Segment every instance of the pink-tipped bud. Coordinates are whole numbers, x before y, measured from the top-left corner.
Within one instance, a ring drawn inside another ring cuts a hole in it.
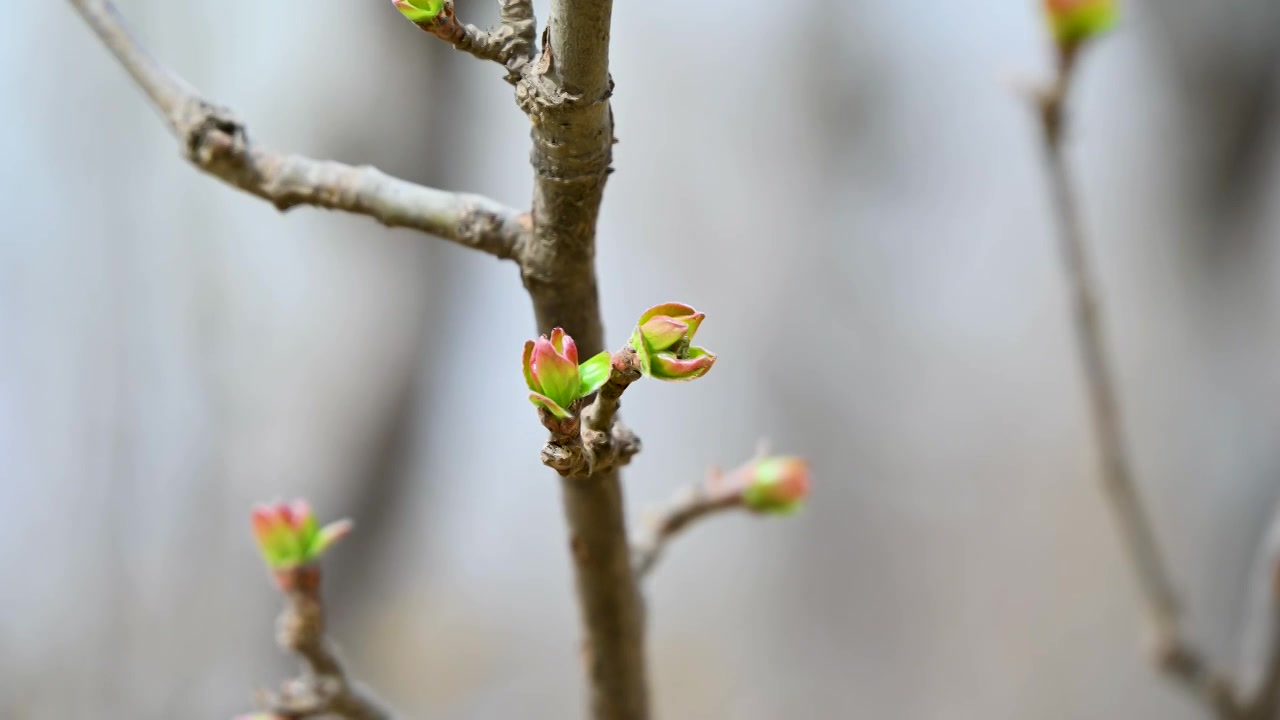
[[[330,547],[350,530],[351,524],[349,520],[341,520],[321,528],[313,511],[305,500],[299,499],[289,503],[280,502],[255,506],[251,516],[253,534],[264,560],[274,572],[288,571],[314,562]]]
[[[610,354],[602,351],[579,366],[577,348],[572,338],[560,328],[554,328],[549,338],[545,335],[525,343],[522,366],[531,401],[555,417],[563,420],[572,417],[571,407],[576,401],[597,391],[609,376]]]

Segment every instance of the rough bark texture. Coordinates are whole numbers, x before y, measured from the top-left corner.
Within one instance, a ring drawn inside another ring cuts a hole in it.
[[[609,97],[611,90],[607,69],[608,40],[611,5],[607,0],[561,0],[554,2],[544,37],[543,53],[517,88],[517,100],[533,122],[531,160],[535,175],[533,203],[533,235],[522,259],[522,276],[533,302],[540,332],[559,325],[574,337],[584,357],[604,349],[594,264],[596,226],[605,183],[610,168],[613,131]]]
[[[522,279],[532,298],[539,332],[561,327],[574,337],[584,357],[604,350],[595,268],[595,231],[614,140],[609,98],[608,49],[611,13],[610,0],[553,0],[543,40],[543,52],[517,86],[517,100],[533,122],[531,160],[535,175],[532,237],[522,259]],[[622,492],[616,470],[583,478],[565,477],[561,482],[584,635],[583,654],[588,676],[591,716],[597,720],[643,720],[648,714],[641,603],[631,566]]]
[[[640,599],[631,566],[621,485],[616,470],[584,478],[562,478],[563,504],[570,535],[569,539],[584,630],[582,653],[588,680],[591,717],[597,720],[640,720],[649,716]]]

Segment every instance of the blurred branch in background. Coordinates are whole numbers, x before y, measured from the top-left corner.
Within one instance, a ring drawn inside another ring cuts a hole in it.
[[[1056,82],[1037,98],[1062,258],[1072,297],[1076,338],[1084,373],[1094,433],[1100,456],[1103,486],[1139,582],[1159,664],[1206,700],[1209,705],[1220,709],[1224,702],[1229,703],[1229,689],[1206,669],[1198,651],[1187,644],[1179,626],[1178,603],[1166,563],[1133,477],[1132,466],[1123,431],[1113,371],[1109,360],[1095,274],[1089,256],[1076,197],[1067,166],[1063,138],[1066,102],[1082,43],[1088,38],[1059,38]]]
[[[1272,718],[1280,679],[1280,633],[1274,632],[1277,603],[1277,558],[1280,554],[1280,528],[1273,528],[1272,537],[1264,546],[1256,575],[1256,609],[1245,640],[1262,644],[1250,657],[1254,664],[1249,693],[1238,693],[1231,679],[1214,671],[1198,649],[1187,641],[1179,624],[1179,606],[1173,583],[1149,516],[1138,491],[1124,434],[1113,368],[1110,363],[1097,286],[1076,196],[1065,156],[1064,128],[1068,95],[1082,48],[1115,20],[1112,0],[1045,0],[1046,11],[1057,42],[1058,59],[1055,83],[1036,97],[1065,273],[1072,294],[1076,339],[1088,392],[1094,433],[1100,455],[1103,484],[1135,572],[1153,633],[1154,657],[1159,667],[1194,693],[1216,716],[1229,720]]]

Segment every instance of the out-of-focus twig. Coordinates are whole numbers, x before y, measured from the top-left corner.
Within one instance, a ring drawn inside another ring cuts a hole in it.
[[[1078,55],[1078,46],[1060,51],[1056,81],[1036,98],[1046,154],[1046,162],[1057,220],[1060,248],[1073,305],[1075,334],[1088,394],[1093,429],[1100,456],[1102,483],[1134,569],[1149,620],[1156,663],[1167,673],[1191,690],[1222,718],[1238,717],[1230,682],[1209,669],[1198,650],[1190,645],[1181,632],[1177,597],[1150,520],[1135,483],[1130,458],[1123,431],[1114,371],[1110,365],[1094,270],[1088,253],[1078,205],[1065,158],[1064,135],[1066,101]]]
[[[76,9],[150,99],[179,141],[187,158],[201,170],[239,189],[266,200],[282,211],[302,204],[369,216],[388,226],[413,228],[503,258],[514,259],[529,228],[529,217],[482,196],[442,191],[395,178],[369,166],[360,167],[277,152],[251,142],[243,124],[227,110],[200,97],[186,82],[156,61],[133,35],[110,0],[70,0]]]
[[[644,535],[634,543],[632,552],[633,564],[637,577],[643,578],[655,567],[668,543],[679,533],[694,523],[724,511],[744,508],[744,503],[740,488],[731,488],[713,482],[684,488],[664,510],[653,519],[644,530]]]
[[[278,694],[264,694],[261,703],[276,717],[301,720],[308,718],[333,717],[349,720],[392,720],[394,715],[384,704],[350,678],[325,632],[324,612],[319,593],[319,567],[299,568],[299,582],[285,594],[286,603],[277,623],[277,641],[282,648],[295,654],[302,662],[304,674],[285,683]]]

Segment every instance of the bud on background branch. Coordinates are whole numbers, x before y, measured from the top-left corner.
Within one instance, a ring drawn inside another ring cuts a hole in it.
[[[252,526],[255,539],[265,562],[275,575],[277,583],[283,591],[291,591],[297,583],[299,571],[313,565],[324,553],[352,529],[352,521],[344,519],[321,527],[308,502],[301,498],[288,503],[283,502],[259,505],[252,511]]]

